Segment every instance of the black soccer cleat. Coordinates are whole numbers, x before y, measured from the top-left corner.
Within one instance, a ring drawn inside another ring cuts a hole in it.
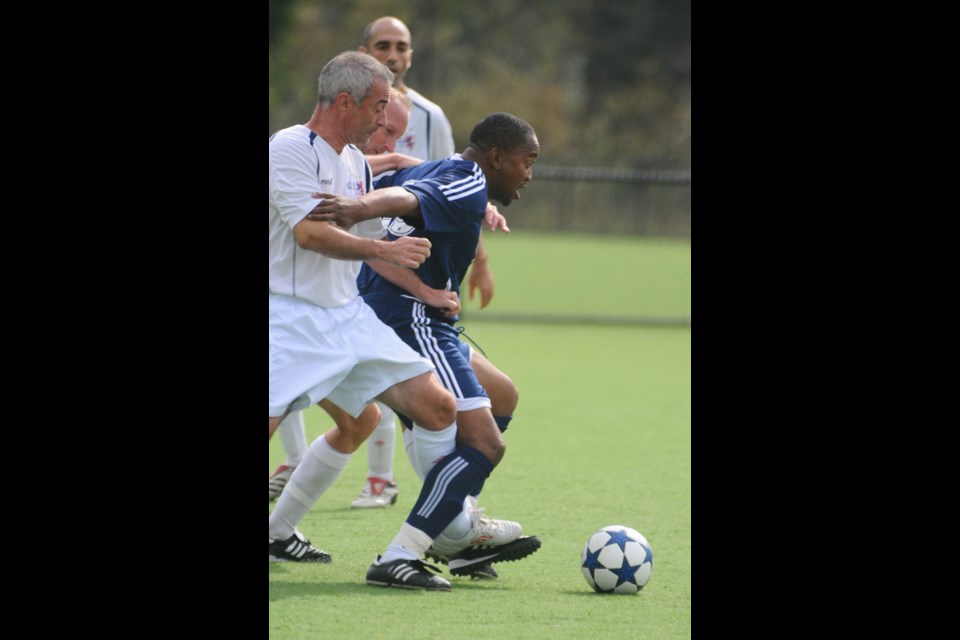
[[[295,530],[292,536],[284,540],[269,539],[269,562],[310,562],[329,563],[332,559],[331,555],[317,548],[313,547],[308,539],[304,538],[300,532]]]
[[[494,580],[499,578],[497,571],[493,568],[491,564],[487,563],[481,566],[476,564],[469,575],[472,580]],[[425,558],[444,565],[449,565],[449,557],[439,553],[432,546],[424,552]]]
[[[480,581],[485,580],[495,580],[499,578],[499,574],[490,563],[485,564],[485,565],[474,568],[470,576],[471,580],[476,580]]]
[[[440,569],[419,560],[400,559],[385,563],[381,563],[379,554],[375,563],[370,566],[366,575],[366,583],[373,586],[431,590],[438,591],[451,591],[451,584],[446,579],[431,574],[428,569],[438,573]]]
[[[449,557],[449,570],[452,575],[473,575],[485,565],[494,563],[518,560],[528,556],[541,547],[541,540],[536,536],[523,536],[513,541],[499,546],[472,546],[455,553]]]

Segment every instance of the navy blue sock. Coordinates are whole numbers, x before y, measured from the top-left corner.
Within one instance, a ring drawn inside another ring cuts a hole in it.
[[[465,498],[482,485],[493,469],[493,465],[480,451],[468,446],[458,446],[454,451],[433,467],[425,479],[418,499],[406,521],[412,526],[424,532],[432,538],[436,538],[453,520],[462,511]]]

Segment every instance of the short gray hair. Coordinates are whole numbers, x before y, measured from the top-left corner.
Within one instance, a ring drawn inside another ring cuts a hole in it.
[[[386,81],[388,86],[393,86],[394,74],[384,65],[369,54],[355,51],[346,51],[336,56],[323,67],[318,79],[318,104],[324,108],[330,105],[340,92],[348,92],[357,104],[370,95],[372,85],[376,77],[381,77]]]

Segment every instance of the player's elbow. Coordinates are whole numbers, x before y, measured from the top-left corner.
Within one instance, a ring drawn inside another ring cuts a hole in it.
[[[316,243],[311,240],[310,236],[304,235],[297,235],[295,237],[298,248],[308,250],[316,250]]]
[[[330,227],[330,225],[319,223],[313,223],[304,219],[297,223],[293,228],[293,233],[297,246],[302,249],[315,251],[319,251],[324,244],[324,240]]]

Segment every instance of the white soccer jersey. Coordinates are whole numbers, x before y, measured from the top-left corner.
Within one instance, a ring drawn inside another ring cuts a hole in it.
[[[413,104],[404,136],[397,143],[395,151],[427,161],[445,159],[456,151],[451,126],[441,107],[409,88],[407,94]]]
[[[310,195],[314,192],[331,193],[357,199],[371,188],[369,166],[360,151],[354,145],[346,145],[339,155],[319,136],[303,125],[295,125],[277,132],[271,137],[269,147],[269,286],[270,292],[304,299],[323,307],[338,307],[346,304],[358,296],[356,280],[362,262],[329,258],[314,251],[301,249],[296,243],[292,228],[319,203]],[[380,218],[359,223],[349,230],[354,235],[379,238],[385,234]]]

